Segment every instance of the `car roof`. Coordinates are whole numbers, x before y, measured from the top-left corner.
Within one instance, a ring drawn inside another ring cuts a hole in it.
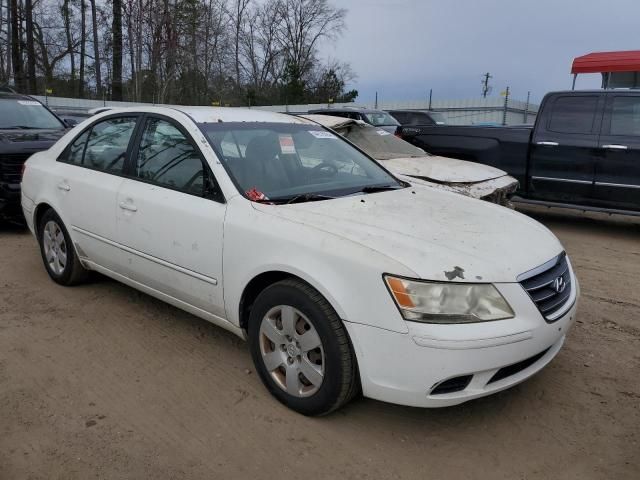
[[[414,113],[416,112],[421,113],[425,113],[429,114],[434,113],[440,113],[433,110],[423,109],[389,109],[391,110],[387,110],[387,112],[410,113]]]
[[[364,125],[370,126],[362,121],[348,118],[335,116],[319,114],[304,114],[299,117],[321,124],[323,126],[330,128],[338,128],[353,124]]]
[[[180,112],[188,116],[196,123],[246,122],[282,123],[303,124],[310,124],[314,123],[305,119],[291,115],[255,109],[230,107],[183,106],[139,106],[135,107],[127,107],[123,108],[117,107],[100,112],[106,115],[115,113],[134,112],[167,114],[170,115],[175,112]]]
[[[337,112],[344,113],[348,112],[367,113],[387,113],[382,110],[371,109],[362,107],[344,107],[342,108],[332,108],[312,109],[307,113],[312,113],[327,112],[325,113]]]

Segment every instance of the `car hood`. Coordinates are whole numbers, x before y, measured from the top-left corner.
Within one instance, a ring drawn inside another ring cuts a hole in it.
[[[503,207],[427,187],[414,186],[404,189],[300,204],[284,205],[253,204],[257,210],[338,236],[389,257],[415,273],[416,277],[431,280],[466,282],[515,282],[517,276],[542,264],[561,253],[563,249],[556,237],[544,226],[523,215]]]
[[[440,183],[477,183],[501,177],[508,174],[500,169],[472,162],[437,156],[423,156],[425,157],[397,158],[379,161],[393,173],[430,180]]]

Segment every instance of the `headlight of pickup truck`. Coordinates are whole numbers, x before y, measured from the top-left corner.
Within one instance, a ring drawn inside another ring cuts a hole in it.
[[[405,320],[428,323],[451,324],[472,323],[507,319],[515,317],[511,307],[495,287],[491,284],[438,283],[413,280],[385,275],[384,278],[389,290]]]

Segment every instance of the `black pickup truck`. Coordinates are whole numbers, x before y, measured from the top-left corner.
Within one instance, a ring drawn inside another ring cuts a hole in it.
[[[513,200],[528,203],[636,215],[640,215],[640,90],[598,90],[594,91],[566,91],[549,93],[544,97],[534,127],[417,126],[402,127],[399,133],[403,139],[434,154],[478,162],[504,170],[520,181],[520,188]]]
[[[33,153],[48,149],[66,132],[68,125],[39,102],[31,97],[10,92],[0,91],[0,220],[22,221],[23,217],[21,209],[20,188],[22,169],[24,163]]]

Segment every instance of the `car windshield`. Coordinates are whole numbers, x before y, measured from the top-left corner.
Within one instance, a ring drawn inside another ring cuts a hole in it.
[[[390,189],[401,188],[405,186],[374,161],[334,134],[316,125],[284,123],[265,123],[231,122],[227,123],[202,123],[198,125],[223,161],[228,172],[244,195],[253,200],[283,200],[315,195],[317,199],[331,198],[370,191],[377,188]]]
[[[423,157],[429,155],[423,150],[414,146],[407,142],[384,130],[371,126],[354,123],[338,129],[339,133],[377,160],[386,160],[395,158],[418,157]]]
[[[373,112],[363,113],[368,123],[375,126],[400,126],[399,122],[389,114],[381,111],[382,112]]]
[[[0,99],[0,129],[56,129],[60,130],[66,128],[63,124],[41,104],[34,100]]]

